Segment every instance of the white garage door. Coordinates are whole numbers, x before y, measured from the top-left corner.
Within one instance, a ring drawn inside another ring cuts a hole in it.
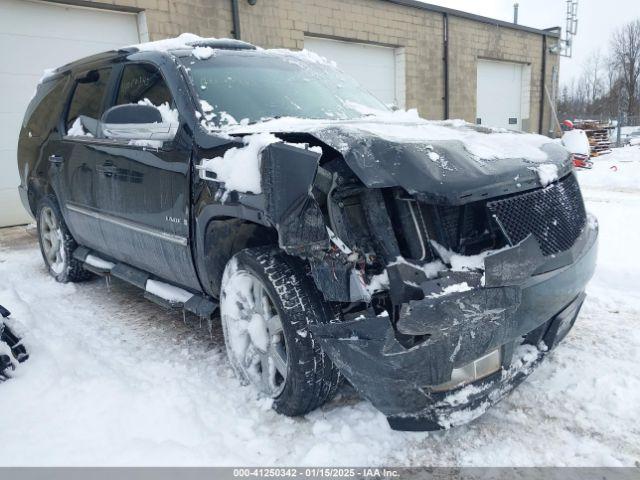
[[[484,60],[479,60],[477,71],[477,119],[482,125],[517,130],[521,130],[523,117],[528,118],[526,104],[524,96],[528,90],[529,79],[524,73],[529,70],[523,65],[514,63]]]
[[[386,104],[394,104],[404,108],[404,100],[400,83],[400,79],[404,72],[399,64],[396,49],[392,48],[359,43],[312,37],[305,37],[304,43],[305,49],[312,51],[330,60],[335,61],[340,69],[353,77],[365,88]]]
[[[0,227],[28,222],[30,218],[21,205],[17,191],[19,180],[16,162],[17,141],[24,112],[45,69],[59,66],[81,57],[122,46],[139,42],[137,19],[135,14],[66,6],[44,2],[35,2],[24,0],[0,0],[0,49],[1,55],[0,69]]]

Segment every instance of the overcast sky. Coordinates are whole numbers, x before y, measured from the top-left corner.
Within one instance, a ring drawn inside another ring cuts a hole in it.
[[[599,48],[604,55],[609,46],[611,34],[617,28],[629,21],[640,17],[640,0],[580,0],[578,11],[578,33],[574,42],[573,59],[562,58],[560,72],[562,84],[579,75],[583,64],[591,52]],[[565,26],[566,0],[519,0],[519,24],[539,28],[546,28],[554,26]],[[436,4],[481,15],[513,22],[513,5],[516,0],[430,0],[425,3]]]

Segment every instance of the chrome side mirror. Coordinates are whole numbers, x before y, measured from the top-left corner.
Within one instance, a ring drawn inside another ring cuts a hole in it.
[[[159,110],[155,107],[147,105],[131,104],[126,105],[120,105],[112,107],[103,114],[101,122],[102,132],[106,138],[122,140],[149,140],[168,141],[173,140],[177,132],[179,124],[172,122],[163,122],[162,116]]]

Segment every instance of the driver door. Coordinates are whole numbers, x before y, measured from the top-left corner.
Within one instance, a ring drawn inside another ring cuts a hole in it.
[[[190,167],[191,143],[182,128],[178,128],[177,136],[173,141],[112,139],[101,148],[104,154],[96,165],[97,190],[96,203],[102,215],[102,229],[107,245],[109,255],[116,259],[188,288],[201,290],[191,257],[189,231],[190,199]],[[165,123],[179,121],[179,117],[172,94],[159,69],[150,63],[127,63],[122,66],[116,91],[114,105],[136,104],[140,103],[158,107]]]

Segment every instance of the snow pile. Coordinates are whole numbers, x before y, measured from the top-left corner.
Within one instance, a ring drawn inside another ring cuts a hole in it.
[[[473,288],[469,286],[467,282],[460,282],[462,283],[451,285],[450,285],[444,288],[442,292],[442,295],[447,295],[453,293],[459,293],[469,291]]]
[[[85,130],[80,117],[78,117],[73,123],[71,127],[68,129],[67,134],[68,136],[83,137],[93,137],[93,135]]]
[[[193,295],[192,293],[180,288],[160,281],[149,279],[146,283],[145,290],[151,294],[172,303],[186,303]]]
[[[426,263],[422,265],[417,265],[413,263],[409,262],[403,257],[398,256],[393,263],[388,264],[388,267],[400,264],[407,264],[413,267],[417,267],[422,269],[428,279],[432,279],[437,277],[440,271],[446,270],[446,266],[442,262],[438,260]]]
[[[214,55],[214,50],[210,47],[206,47],[196,46],[192,51],[192,55],[198,59],[200,60],[204,60],[208,59],[212,56]]]
[[[590,149],[588,137],[584,131],[579,129],[576,129],[565,132],[562,137],[562,144],[570,153],[588,156],[590,155]]]
[[[212,121],[214,117],[215,119],[216,114],[214,113],[214,109],[212,105],[210,104],[205,100],[200,100],[199,102],[202,110],[204,114],[204,119],[208,122]]]
[[[485,270],[484,259],[488,256],[501,250],[488,250],[475,255],[465,256],[452,251],[439,244],[439,243],[431,239],[431,243],[438,254],[446,264],[450,265],[452,271],[464,271]]]
[[[543,164],[536,167],[537,174],[540,182],[543,187],[545,187],[554,182],[558,179],[558,169],[557,165],[553,164]]]
[[[157,109],[158,109],[162,117],[162,123],[168,123],[175,124],[179,123],[179,113],[177,109],[172,109],[168,103],[169,102],[165,102],[160,105],[154,105],[147,97],[142,100],[138,101],[138,105],[143,105],[155,107]]]
[[[467,282],[461,282],[461,283],[450,285],[443,288],[441,292],[433,293],[427,298],[436,298],[449,295],[453,293],[460,293],[469,291],[473,289]]]
[[[601,156],[593,159],[593,168],[588,170],[577,170],[578,179],[582,187],[601,190],[613,190],[621,192],[637,192],[640,188],[640,147],[636,146],[625,147],[613,149],[611,154]]]
[[[226,151],[223,157],[218,157],[211,159],[203,159],[199,166],[201,173],[201,178],[206,179],[205,171],[216,173],[216,180],[225,183],[226,190],[257,194],[261,193],[261,181],[260,166],[262,150],[269,145],[280,141],[277,137],[268,133],[249,135],[243,138],[244,147],[234,147]]]
[[[365,285],[365,289],[369,294],[373,294],[377,292],[387,290],[390,284],[387,270],[385,269],[381,274],[373,275],[370,279],[369,283]]]

